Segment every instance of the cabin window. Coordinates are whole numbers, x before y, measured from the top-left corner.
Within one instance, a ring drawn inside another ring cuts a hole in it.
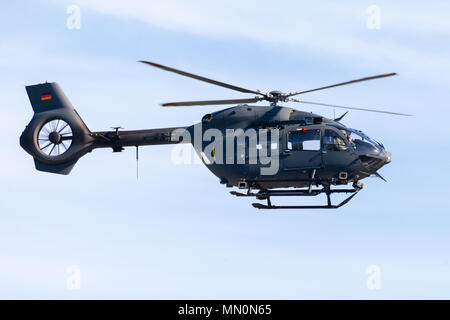
[[[305,117],[305,123],[309,125],[313,124],[313,118],[311,117]]]
[[[314,129],[316,130],[301,130],[291,131],[288,136],[288,150],[305,151],[316,151],[320,150],[320,130]]]
[[[326,129],[324,134],[323,139],[324,150],[331,151],[344,151],[348,148],[344,141],[344,140],[339,134],[332,130]]]
[[[207,124],[207,123],[211,122],[212,118],[212,115],[211,114],[207,114],[203,116],[202,121],[203,124]]]

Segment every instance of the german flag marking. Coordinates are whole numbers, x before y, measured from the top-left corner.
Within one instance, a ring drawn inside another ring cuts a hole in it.
[[[51,100],[52,99],[52,95],[50,94],[42,94],[41,96],[41,100],[43,101],[47,100]]]

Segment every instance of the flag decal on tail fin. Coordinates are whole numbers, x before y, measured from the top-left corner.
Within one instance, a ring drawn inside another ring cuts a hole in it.
[[[41,95],[41,99],[42,101],[46,100],[50,100],[52,99],[52,95],[48,93],[49,94],[43,94]]]

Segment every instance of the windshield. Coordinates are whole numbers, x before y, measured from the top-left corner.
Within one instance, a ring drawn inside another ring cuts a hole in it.
[[[344,134],[356,152],[375,154],[381,153],[382,146],[378,143],[370,138],[361,131],[356,130],[354,129],[346,128],[341,130]]]
[[[354,150],[359,153],[370,154],[379,154],[384,149],[383,145],[375,141],[363,133],[362,131],[341,126],[337,125],[331,125],[338,129],[347,140]]]

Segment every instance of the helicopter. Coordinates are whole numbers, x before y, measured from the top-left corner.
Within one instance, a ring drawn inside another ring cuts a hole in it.
[[[229,108],[205,114],[199,122],[191,126],[138,130],[122,130],[121,126],[109,131],[90,131],[58,84],[54,82],[25,86],[34,114],[20,137],[20,146],[33,157],[36,169],[40,171],[68,175],[80,157],[98,148],[111,148],[113,152],[121,152],[126,147],[136,147],[136,158],[139,146],[156,145],[173,145],[190,143],[208,169],[227,187],[239,189],[229,192],[236,197],[252,197],[263,202],[252,203],[253,207],[260,209],[336,209],[348,203],[363,187],[362,179],[375,176],[385,180],[377,171],[391,161],[391,153],[386,150],[383,144],[369,137],[361,131],[346,127],[341,121],[348,111],[337,118],[330,119],[320,115],[278,105],[289,102],[382,113],[403,116],[411,116],[407,114],[380,110],[350,107],[300,100],[293,97],[308,93],[370,80],[394,76],[396,73],[381,74],[312,89],[288,93],[275,90],[265,93],[222,82],[149,61],[139,61],[143,64],[239,92],[253,95],[253,97],[239,99],[187,101],[164,103],[163,107],[203,106],[208,105],[235,105]],[[312,197],[326,194],[326,205],[273,205],[272,197]],[[348,194],[347,198],[337,204],[332,204],[331,194]],[[269,101],[269,106],[251,105],[261,101]]]

